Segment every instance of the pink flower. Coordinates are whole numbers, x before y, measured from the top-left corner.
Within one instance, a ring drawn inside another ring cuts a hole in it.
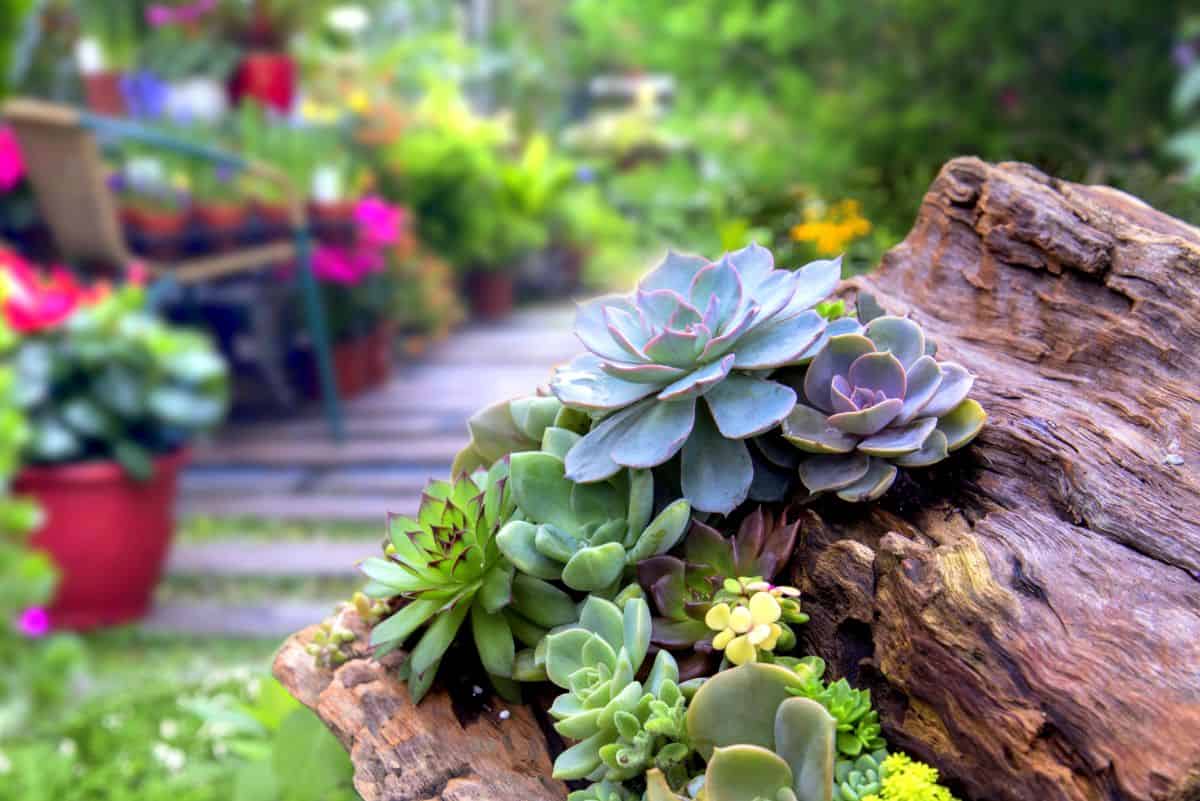
[[[405,222],[405,210],[401,207],[391,205],[378,196],[369,196],[359,201],[355,208],[355,218],[360,227],[363,239],[366,243],[379,247],[394,245],[399,241]]]
[[[50,632],[51,627],[49,613],[43,607],[30,607],[21,614],[17,622],[18,629],[23,636],[33,639],[44,637]]]
[[[191,23],[196,22],[216,6],[216,0],[197,0],[192,3],[179,6],[174,6],[159,4],[152,4],[146,8],[145,15],[147,23],[153,27],[159,27],[167,25]]]
[[[18,139],[12,129],[6,125],[0,128],[0,191],[9,192],[21,181],[25,174],[25,167]]]

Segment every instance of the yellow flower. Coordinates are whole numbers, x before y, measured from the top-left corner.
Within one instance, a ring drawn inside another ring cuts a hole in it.
[[[733,606],[724,602],[715,604],[706,615],[705,624],[716,633],[712,642],[714,649],[724,651],[730,662],[736,665],[757,661],[759,651],[773,651],[782,633],[782,628],[778,623],[782,613],[780,603],[770,591],[758,591],[746,602],[739,600]]]
[[[347,98],[346,103],[347,107],[352,111],[358,114],[366,113],[370,107],[370,98],[366,91],[360,88],[352,91]]]
[[[849,243],[870,233],[872,224],[861,215],[861,206],[856,200],[842,200],[827,211],[820,206],[811,206],[805,209],[803,223],[798,224],[791,229],[791,235],[794,241],[811,242],[821,255],[835,255],[843,251]]]

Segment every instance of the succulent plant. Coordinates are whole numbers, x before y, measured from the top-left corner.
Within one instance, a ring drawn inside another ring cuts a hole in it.
[[[694,748],[707,760],[703,793],[706,801],[830,801],[834,777],[834,721],[821,705],[812,700],[792,696],[788,691],[799,682],[795,672],[778,665],[751,663],[716,674],[701,686],[688,706],[687,729]],[[661,782],[654,776],[647,784],[661,794]],[[651,801],[659,800],[648,792]]]
[[[381,600],[373,600],[360,592],[356,592],[349,601],[342,602],[337,605],[332,616],[321,622],[306,648],[307,652],[314,657],[315,664],[319,667],[331,669],[347,661],[348,655],[342,650],[344,646],[355,640],[356,634],[345,625],[345,616],[351,612],[356,613],[362,622],[369,626],[373,626],[389,612],[387,603]]]
[[[583,603],[578,624],[550,634],[545,641],[545,668],[550,681],[569,691],[559,696],[549,710],[557,722],[554,729],[564,737],[579,741],[556,758],[553,776],[562,779],[587,779],[594,782],[621,782],[641,775],[654,766],[672,773],[692,752],[683,739],[685,699],[677,684],[678,674],[674,659],[665,651],[659,652],[644,684],[635,679],[649,649],[650,619],[649,608],[641,597],[628,597],[622,606],[592,595]]]
[[[539,449],[546,429],[552,427],[586,434],[591,419],[584,413],[566,408],[554,396],[538,396],[534,395],[498,402],[479,411],[467,421],[471,439],[467,446],[456,455],[452,469],[454,475],[490,468],[495,462],[512,453]]]
[[[954,797],[947,788],[938,784],[939,775],[936,769],[923,763],[915,761],[903,753],[897,753],[886,756],[880,767],[880,778],[881,788],[878,793],[867,797],[871,801],[956,801]]]
[[[505,524],[496,539],[501,550],[520,571],[547,580],[560,580],[572,589],[612,596],[626,575],[639,560],[667,552],[681,539],[690,517],[690,505],[683,498],[672,503],[651,520],[654,500],[654,481],[651,471],[622,469],[609,478],[590,484],[578,484],[566,478],[563,457],[580,436],[572,431],[552,426],[545,428],[540,450],[517,453],[511,457],[510,481],[515,501],[522,518]]]
[[[809,617],[799,611],[799,591],[793,587],[775,586],[757,577],[741,577],[737,579],[726,579],[713,604],[705,617],[705,623],[714,633],[711,646],[718,651],[724,651],[727,660],[734,665],[773,660],[775,649],[786,651],[794,647],[797,638],[787,623],[806,622]]]
[[[680,674],[684,680],[715,673],[720,663],[720,653],[711,647],[713,633],[705,623],[705,617],[727,578],[757,577],[770,582],[791,557],[800,521],[790,520],[786,512],[777,514],[758,507],[744,518],[736,534],[731,539],[703,522],[694,521],[684,541],[682,558],[669,555],[651,557],[638,563],[638,580],[653,603],[657,616],[653,619],[652,644],[674,652],[679,662]]]
[[[839,753],[851,758],[882,749],[886,747],[877,711],[872,709],[870,691],[855,690],[844,678],[827,685],[820,680],[825,670],[825,662],[818,657],[808,657],[788,666],[802,679],[801,683],[792,687],[791,692],[795,695],[815,700],[827,709],[837,722],[837,744]]]
[[[869,754],[865,754],[854,760],[839,760],[836,765],[833,793],[833,801],[862,801],[865,797],[877,795],[882,791],[882,764],[888,755],[886,750],[880,749]]]
[[[603,781],[594,783],[583,789],[574,791],[568,794],[567,801],[642,801],[642,796],[626,787],[620,782]]]
[[[403,607],[373,628],[370,643],[382,652],[402,646],[422,625],[425,629],[405,663],[413,702],[419,701],[429,689],[441,659],[469,615],[473,636],[481,661],[498,690],[510,696],[516,691],[512,679],[536,680],[544,677],[534,668],[521,669],[532,662],[532,651],[517,655],[514,636],[532,649],[548,629],[575,621],[576,605],[566,593],[541,579],[518,573],[494,542],[499,529],[515,512],[515,504],[508,486],[508,463],[501,459],[488,472],[478,471],[473,476],[461,475],[450,482],[434,481],[426,487],[416,519],[402,517],[389,522],[389,538],[384,558],[367,558],[360,567],[370,580],[363,592],[376,599],[401,599]]]
[[[861,501],[877,499],[894,483],[899,467],[919,467],[934,464],[971,441],[981,429],[987,416],[977,402],[966,397],[975,378],[959,364],[935,361],[922,329],[910,319],[884,315],[870,320],[863,326],[848,317],[835,322],[838,333],[829,336],[808,366],[798,387],[800,399],[783,424],[783,436],[796,447],[811,454],[799,462],[799,478],[812,495],[833,491],[844,500]]]
[[[555,373],[550,389],[565,405],[592,413],[599,421],[566,455],[566,477],[581,483],[605,479],[623,468],[652,468],[680,455],[682,493],[698,511],[729,513],[747,498],[754,478],[753,460],[745,441],[777,427],[796,405],[794,389],[766,378],[773,369],[802,360],[824,330],[827,321],[811,308],[831,292],[840,276],[840,261],[816,261],[794,272],[775,270],[772,255],[755,244],[710,263],[703,258],[672,253],[642,281],[633,295],[604,297],[580,307],[575,330],[588,351]]]

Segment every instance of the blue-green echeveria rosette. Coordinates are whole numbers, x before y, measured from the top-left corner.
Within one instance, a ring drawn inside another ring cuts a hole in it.
[[[899,469],[932,465],[970,442],[980,431],[987,417],[980,404],[967,397],[975,377],[960,364],[937,361],[921,328],[910,319],[883,314],[862,325],[847,318],[837,321],[838,332],[827,337],[798,383],[799,401],[782,426],[784,438],[809,455],[799,465],[800,480],[812,494],[831,492],[848,501],[875,500],[893,484]]]
[[[556,372],[550,389],[567,406],[588,411],[599,421],[566,456],[567,479],[584,483],[605,479],[623,468],[652,468],[681,453],[682,493],[697,511],[729,513],[747,498],[755,471],[745,440],[775,429],[797,404],[795,390],[768,377],[774,369],[801,361],[823,332],[827,323],[812,307],[831,293],[840,277],[840,260],[814,262],[794,272],[776,269],[768,250],[753,244],[711,263],[704,258],[671,252],[631,295],[604,297],[580,306],[575,331],[589,351]]]

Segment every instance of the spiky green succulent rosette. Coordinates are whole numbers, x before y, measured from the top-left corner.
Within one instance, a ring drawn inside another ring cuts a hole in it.
[[[385,556],[366,559],[360,568],[370,580],[363,591],[370,597],[399,602],[400,609],[372,629],[371,642],[378,654],[403,646],[420,628],[425,627],[403,668],[414,703],[428,691],[443,656],[469,616],[473,638],[481,661],[497,689],[510,698],[517,694],[514,679],[530,681],[546,678],[534,664],[533,649],[549,629],[576,621],[575,603],[564,591],[543,580],[518,572],[499,550],[495,535],[517,508],[508,487],[508,462],[502,459],[485,472],[459,476],[450,482],[434,481],[426,487],[416,519],[401,517],[391,522]],[[529,647],[517,654],[515,638]]]
[[[939,362],[933,356],[935,349],[918,325],[909,319],[883,314],[862,325],[847,317],[835,322],[797,385],[799,401],[783,423],[783,436],[796,447],[811,454],[800,461],[799,476],[811,494],[831,492],[848,501],[874,500],[887,491],[895,481],[899,469],[929,466],[969,443],[982,428],[987,416],[978,402],[967,398],[975,377],[965,368],[953,362]]]
[[[583,483],[604,480],[624,468],[653,468],[680,454],[682,495],[699,511],[729,513],[747,499],[754,477],[754,461],[745,441],[776,428],[797,403],[795,390],[768,377],[775,368],[802,361],[825,329],[825,319],[812,307],[831,293],[840,276],[840,261],[817,261],[795,271],[776,270],[769,250],[753,245],[713,261],[671,252],[631,295],[603,297],[580,307],[575,332],[589,351],[555,373],[550,389],[567,406],[588,411],[598,421],[566,456],[566,478]]]

